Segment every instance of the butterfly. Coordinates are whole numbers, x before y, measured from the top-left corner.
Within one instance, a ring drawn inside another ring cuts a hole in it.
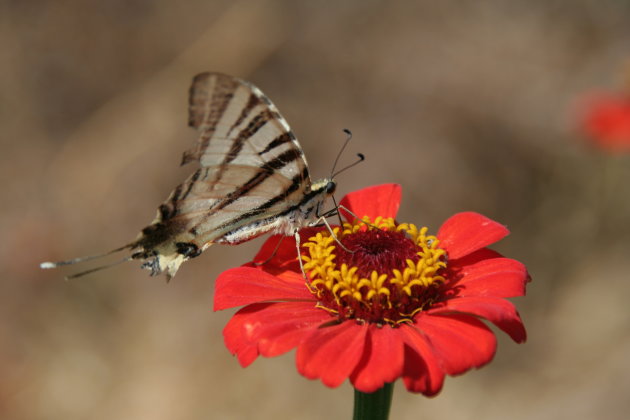
[[[296,137],[273,103],[255,86],[238,78],[218,73],[206,72],[194,76],[189,92],[189,112],[188,125],[198,130],[199,136],[192,148],[184,152],[181,165],[197,162],[199,167],[182,183],[175,188],[165,202],[159,206],[156,217],[150,225],[144,228],[133,242],[105,254],[58,262],[41,263],[41,268],[51,268],[102,257],[125,249],[131,254],[122,261],[143,260],[142,268],[149,269],[152,275],[166,274],[167,282],[174,276],[183,262],[198,256],[213,244],[239,244],[266,233],[296,236],[299,251],[299,229],[320,223],[324,215],[323,208],[325,201],[335,192],[336,184],[332,177],[312,182],[304,153]],[[69,276],[77,277],[110,265]]]

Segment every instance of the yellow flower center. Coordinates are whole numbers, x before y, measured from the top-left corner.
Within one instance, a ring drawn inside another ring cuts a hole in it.
[[[343,224],[343,229],[333,228],[335,237],[325,230],[310,238],[303,246],[308,248],[308,255],[303,255],[304,267],[309,276],[308,288],[318,298],[318,306],[343,319],[353,319],[371,323],[396,325],[403,322],[410,322],[415,314],[430,306],[438,297],[438,286],[444,282],[444,277],[439,275],[446,266],[446,252],[438,247],[439,241],[435,236],[427,236],[427,227],[419,229],[411,224],[396,224],[392,218],[377,218],[372,222],[367,216],[361,221]]]

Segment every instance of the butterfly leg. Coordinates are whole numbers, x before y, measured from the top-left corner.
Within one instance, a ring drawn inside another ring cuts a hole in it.
[[[319,212],[319,204],[316,210],[316,216],[319,218],[310,226],[316,226],[321,224],[325,225],[327,229],[330,233],[333,238],[341,248],[350,253],[354,253],[356,251],[353,251],[344,246],[340,241],[330,225],[327,220],[327,217],[330,217],[336,214],[339,215],[339,208],[344,208],[346,207],[336,206],[334,208],[327,211],[320,215]],[[343,223],[340,217],[340,223],[342,227]]]
[[[377,226],[371,223],[365,221],[356,214],[346,207],[342,205],[337,206],[337,210],[341,209],[347,212],[348,213],[360,222],[366,225],[378,230],[382,230]]]
[[[316,217],[317,215],[318,219],[322,218],[326,218],[331,217],[337,214],[338,214],[338,208],[336,207],[326,211],[320,215],[318,211],[316,213]]]
[[[301,249],[300,236],[298,231],[297,228],[294,232],[294,236],[296,244],[297,256],[297,257],[300,267],[304,279],[307,280],[308,278],[305,272],[302,259],[301,256]]]
[[[254,262],[253,265],[257,266],[261,266],[268,263],[270,261],[274,258],[276,254],[279,249],[282,242],[285,237],[286,236],[281,236],[271,255],[268,258],[261,262]]]
[[[356,252],[349,249],[340,241],[332,228],[328,222],[325,215],[324,216],[320,216],[318,220],[312,225],[314,226],[322,224],[325,226],[337,244],[343,249],[347,252],[352,253]],[[325,213],[326,214],[330,212]]]

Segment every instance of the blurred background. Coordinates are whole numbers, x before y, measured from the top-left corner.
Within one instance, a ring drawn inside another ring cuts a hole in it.
[[[172,283],[150,277],[133,262],[69,282],[63,280],[76,267],[42,271],[37,264],[105,251],[129,242],[154,217],[156,208],[192,169],[179,167],[181,153],[195,141],[196,133],[187,127],[187,90],[193,74],[209,69],[252,80],[275,102],[301,141],[315,178],[327,176],[344,139],[343,128],[351,129],[355,137],[343,160],[350,163],[360,151],[367,161],[338,177],[340,195],[368,185],[395,181],[404,187],[399,219],[436,229],[454,212],[473,209],[507,225],[513,233],[495,248],[527,264],[533,278],[527,297],[515,299],[530,334],[527,343],[518,346],[501,334],[496,360],[481,370],[447,380],[441,395],[432,399],[408,393],[397,383],[391,418],[498,419],[626,419],[630,408],[630,313],[626,299],[630,292],[630,156],[606,154],[589,145],[575,127],[576,100],[592,89],[619,89],[630,54],[630,3],[623,1],[442,1],[394,2],[355,0],[333,3],[302,1],[28,1],[0,0],[0,155],[3,196],[0,212],[0,418],[7,419],[206,419],[351,418],[352,389],[347,382],[334,391],[296,374],[293,353],[274,359],[260,359],[244,370],[222,345],[221,330],[233,312],[212,313],[213,281],[220,272],[251,259],[261,240],[235,247],[216,247],[184,265]]]

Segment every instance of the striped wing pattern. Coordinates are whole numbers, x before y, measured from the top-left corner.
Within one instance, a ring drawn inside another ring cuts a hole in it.
[[[217,73],[201,73],[194,78],[189,94],[189,125],[199,130],[199,137],[192,148],[183,153],[182,164],[197,161],[200,167],[172,192],[168,199],[159,207],[156,218],[129,247],[134,251],[132,258],[147,260],[142,267],[151,269],[153,275],[166,272],[168,278],[173,277],[183,261],[198,255],[213,243],[239,243],[267,232],[289,234],[311,222],[324,200],[331,192],[325,187],[333,181],[324,180],[311,185],[307,164],[300,145],[284,119],[273,104],[258,88],[237,78]]]

